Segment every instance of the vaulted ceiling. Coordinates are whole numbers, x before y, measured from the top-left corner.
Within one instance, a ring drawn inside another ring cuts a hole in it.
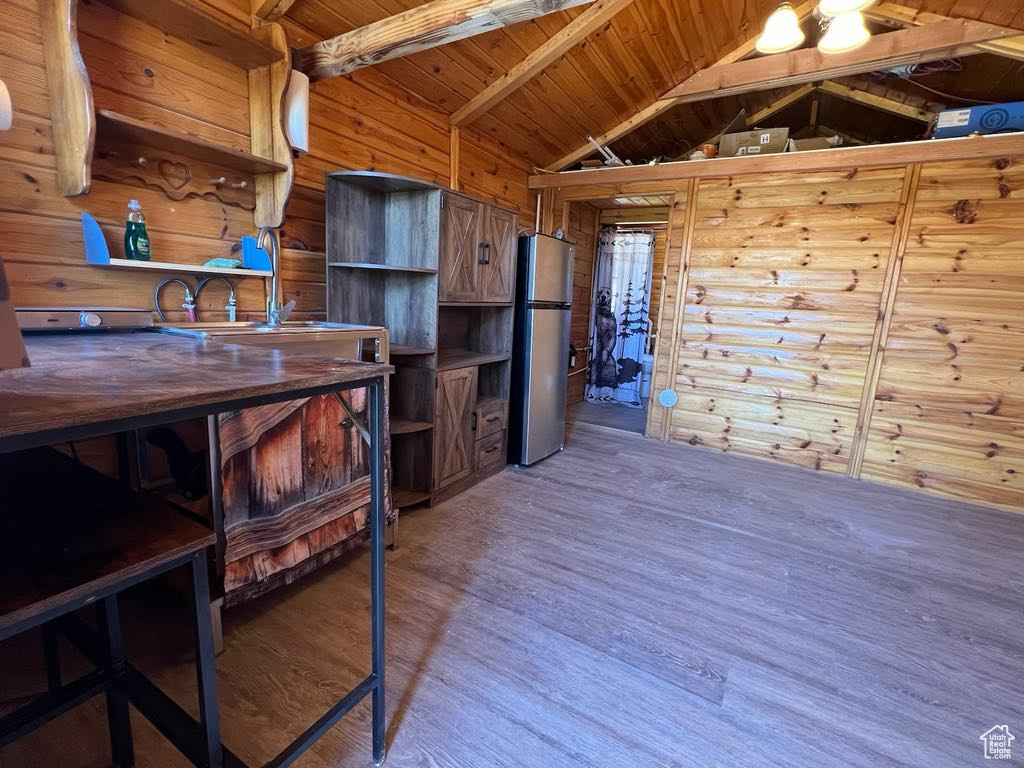
[[[580,146],[589,134],[599,135],[651,104],[664,92],[756,35],[779,0],[636,0],[604,26],[474,122],[475,126],[542,167]],[[584,6],[377,65],[378,69],[418,96],[451,114],[586,10]],[[987,54],[963,59],[963,70],[915,78],[917,84],[893,78],[859,78],[848,84],[922,108],[937,109],[982,101],[1024,100],[1024,63]],[[675,157],[717,134],[743,107],[752,115],[778,99],[785,91],[762,92],[675,107],[612,145],[623,158]],[[816,99],[815,122],[865,142],[916,137],[924,131],[924,124],[824,94],[816,94],[768,118],[763,125],[788,125],[794,132],[810,128],[811,103]],[[293,45],[301,46],[332,37],[422,4],[419,0],[296,0],[284,19]],[[1024,0],[901,0],[900,4],[920,10],[1024,29]]]

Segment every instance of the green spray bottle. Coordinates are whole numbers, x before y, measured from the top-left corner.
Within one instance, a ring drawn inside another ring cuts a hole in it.
[[[144,216],[140,204],[137,200],[133,199],[128,202],[128,210],[125,231],[125,254],[127,259],[145,261],[149,261],[151,256],[149,236],[146,229]]]

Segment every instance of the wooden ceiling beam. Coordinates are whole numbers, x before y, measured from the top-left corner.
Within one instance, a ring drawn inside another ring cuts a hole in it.
[[[1008,28],[963,19],[950,19],[933,24],[906,29],[875,36],[864,46],[848,53],[831,55],[823,54],[814,47],[701,70],[665,94],[663,99],[684,103],[744,94],[760,90],[866,73],[876,70],[980,53],[977,43],[1012,37],[1017,31]]]
[[[835,97],[920,122],[931,123],[936,117],[936,113],[929,110],[918,108],[906,103],[888,97],[875,94],[868,91],[857,89],[831,81],[825,81],[819,86],[818,90]]]
[[[252,0],[252,13],[258,19],[265,21],[274,21],[279,19],[284,16],[295,2],[297,0]]]
[[[478,94],[451,116],[451,124],[456,126],[470,123],[484,114],[524,84],[541,73],[544,69],[609,21],[618,13],[631,4],[634,0],[597,0],[591,7],[571,21],[557,33]]]
[[[541,16],[590,3],[595,0],[435,0],[297,51],[300,69],[314,81],[345,74],[358,69],[433,48]]]
[[[750,116],[747,121],[749,126],[756,126],[763,121],[783,110],[795,104],[816,91],[815,85],[810,84],[806,84],[795,88],[757,112]]]
[[[601,145],[608,145],[620,139],[661,114],[676,106],[675,102],[658,99],[611,129],[595,138]],[[583,143],[574,150],[548,165],[545,170],[552,171],[559,171],[582,160],[594,152],[593,146],[588,141]],[[724,66],[741,60],[755,52],[758,33],[719,59],[713,66]],[[801,22],[812,15],[820,0],[806,0],[795,9]]]
[[[926,25],[948,20],[950,17],[913,8],[891,2],[883,2],[866,9],[863,13],[867,19],[880,23],[903,28]],[[1017,36],[1005,39],[979,43],[978,47],[986,52],[1013,59],[1024,61],[1024,32]]]

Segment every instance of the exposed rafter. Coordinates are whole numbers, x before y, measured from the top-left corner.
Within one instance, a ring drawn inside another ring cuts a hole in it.
[[[589,3],[594,0],[434,0],[428,3],[299,50],[297,54],[300,68],[314,81],[348,73],[354,70],[450,43],[496,29]]]
[[[799,102],[816,91],[815,85],[806,84],[795,88],[757,112],[750,116],[747,121],[748,125],[755,126],[772,116],[785,109]]]
[[[478,118],[524,84],[539,74],[547,67],[606,23],[634,0],[597,0],[591,7],[571,21],[557,33],[532,52],[522,61],[496,80],[451,116],[451,125],[465,125]]]
[[[818,80],[861,74],[875,70],[979,53],[976,43],[1012,37],[1017,34],[1016,30],[975,21],[950,19],[933,24],[901,30],[873,37],[867,44],[854,51],[842,54],[826,55],[813,48],[805,49],[709,68],[695,74],[665,94],[664,99],[685,103],[811,82]]]
[[[911,105],[888,97],[875,94],[868,91],[854,88],[831,81],[821,83],[818,90],[835,97],[861,104],[910,119],[930,124],[936,118],[936,113],[928,110],[915,107]]]
[[[295,2],[297,0],[252,0],[252,13],[257,18],[266,21],[274,21],[284,16]]]
[[[676,102],[659,99],[596,138],[599,143],[606,145],[614,142],[675,106]],[[589,156],[594,150],[590,142],[584,142],[574,150],[547,166],[546,170],[559,171]],[[750,38],[717,61],[714,66],[721,66],[742,60],[753,53],[756,49],[757,36]],[[808,18],[817,6],[820,0],[806,0],[795,9],[801,21]]]
[[[891,2],[884,2],[870,7],[864,11],[864,16],[873,21],[899,27],[909,27],[925,25],[947,20],[951,17],[919,10]],[[1017,36],[1002,40],[979,43],[978,47],[984,51],[1005,57],[1024,61],[1024,33]]]

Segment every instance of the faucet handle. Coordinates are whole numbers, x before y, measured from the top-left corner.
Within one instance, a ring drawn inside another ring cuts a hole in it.
[[[296,301],[293,299],[279,309],[274,310],[274,319],[276,323],[284,323],[293,311],[296,305]]]

